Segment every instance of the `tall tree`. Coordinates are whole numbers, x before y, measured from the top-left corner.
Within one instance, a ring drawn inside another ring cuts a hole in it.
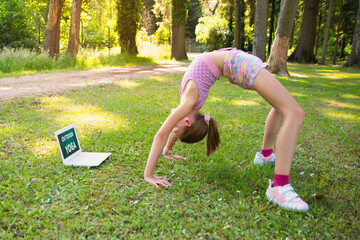
[[[246,6],[244,0],[235,0],[235,20],[234,39],[234,47],[238,48],[239,49],[244,49],[245,35],[245,25],[244,21],[245,15],[245,10]]]
[[[314,55],[317,56],[317,54],[319,46],[321,32],[322,20],[324,9],[323,4],[324,6],[323,1],[325,0],[320,0],[320,4],[318,18],[317,23],[318,21],[316,33],[315,47],[315,51]]]
[[[326,27],[323,46],[321,57],[320,64],[323,65],[325,61],[326,52],[327,48],[328,41],[330,29],[331,20],[333,4],[333,0],[329,0],[328,18],[327,19]]]
[[[62,9],[63,4],[62,0],[50,0],[50,3],[48,17],[47,26],[45,34],[44,47],[44,51],[49,53],[50,56],[53,57],[59,54],[60,36],[60,24]]]
[[[320,0],[304,0],[304,9],[302,21],[300,29],[299,38],[298,37],[297,45],[293,53],[289,56],[288,61],[302,63],[300,62],[311,63],[316,63],[317,61],[314,54],[315,35],[316,31],[316,22],[319,9],[319,4]]]
[[[154,5],[155,5],[155,1],[153,0],[143,0],[144,5],[145,7],[141,12],[142,17],[140,25],[140,28],[145,28],[147,31],[148,35],[150,35],[154,34],[157,29],[156,22],[156,17],[153,11]]]
[[[344,59],[346,55],[345,47],[349,44],[348,43],[352,41],[357,18],[353,17],[357,15],[358,7],[358,0],[347,0],[343,2],[342,21],[342,28],[341,26],[342,34],[341,47],[339,59]]]
[[[276,0],[270,0],[271,4],[271,11],[270,16],[269,29],[268,46],[267,54],[270,55],[270,52],[273,38],[274,30],[275,17],[276,5]]]
[[[73,0],[72,6],[71,17],[70,28],[68,45],[68,49],[67,51],[73,55],[77,55],[79,47],[79,38],[80,24],[81,10],[82,0]]]
[[[269,70],[273,73],[277,73],[281,75],[289,76],[287,68],[287,52],[291,35],[297,8],[298,4],[298,0],[282,0],[281,5],[280,14],[274,40],[268,61],[269,66]]]
[[[255,23],[256,7],[256,0],[249,0],[247,1],[248,3],[250,8],[249,17],[249,26],[252,27]]]
[[[355,66],[360,66],[360,0],[359,1],[359,5],[357,15],[356,22],[353,39],[352,43],[352,47],[351,54],[348,60],[344,66],[346,67]]]
[[[172,12],[171,10],[172,16],[172,43],[171,58],[175,58],[176,60],[187,59],[186,49],[185,44],[185,30],[187,15],[188,15],[187,8],[187,4],[190,0],[172,0]]]
[[[136,35],[141,19],[141,11],[144,7],[141,0],[134,0],[130,1],[126,0],[118,0],[117,3],[118,16],[117,17],[117,27],[121,49],[121,53],[124,54],[137,55],[138,51],[136,43]]]
[[[255,27],[254,30],[253,50],[253,54],[257,56],[264,61],[265,61],[266,57],[266,53],[267,31],[268,9],[268,0],[257,0],[256,7]]]
[[[336,37],[334,53],[333,58],[333,62],[334,66],[336,64],[337,50],[340,34],[341,23],[342,19],[342,14],[343,0],[340,0],[339,12],[338,23],[336,27]]]

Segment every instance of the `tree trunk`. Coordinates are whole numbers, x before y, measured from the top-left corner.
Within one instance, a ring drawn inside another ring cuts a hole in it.
[[[326,53],[328,40],[329,36],[330,26],[331,22],[332,8],[333,4],[333,0],[329,0],[329,5],[328,16],[327,21],[325,34],[323,46],[321,58],[320,63],[322,65],[324,64],[325,60]]]
[[[314,50],[316,27],[316,22],[319,9],[319,0],[304,0],[304,10],[302,22],[296,48],[294,52],[289,56],[288,61],[292,62],[305,63],[315,63],[317,62],[316,58],[314,54]]]
[[[318,27],[316,35],[315,51],[314,55],[317,56],[317,55],[319,44],[321,30],[322,18],[323,14],[322,13],[322,9],[320,9],[318,19]]]
[[[340,0],[339,18],[338,20],[337,29],[335,46],[333,58],[333,61],[332,61],[335,66],[336,63],[337,51],[339,40],[340,34],[340,30],[342,18],[342,14],[343,0]]]
[[[82,0],[73,0],[71,16],[70,28],[68,46],[68,52],[75,56],[77,55],[79,48],[79,40],[80,24],[81,10]]]
[[[295,16],[298,4],[298,0],[281,0],[281,6],[279,19],[277,27],[274,41],[268,62],[269,66],[269,70],[273,73],[277,73],[281,75],[289,76],[287,68],[287,51],[292,31]]]
[[[267,54],[270,55],[270,53],[273,37],[274,30],[275,14],[275,8],[276,0],[271,0],[271,10],[269,28],[269,32],[268,45],[268,49]]]
[[[62,0],[52,0],[50,1],[48,17],[47,26],[45,34],[44,47],[44,51],[49,53],[48,54],[52,57],[53,57],[59,54],[60,36],[60,24],[62,9],[63,3],[62,5]]]
[[[356,23],[353,37],[351,54],[348,60],[344,66],[346,67],[355,66],[360,66],[360,0],[359,1],[359,5],[358,10]]]
[[[227,10],[228,17],[228,27],[231,33],[233,30],[233,16],[234,4],[234,0],[230,0],[228,4],[227,3],[228,7],[228,12]]]
[[[188,59],[186,52],[185,39],[185,24],[183,23],[181,24],[179,24],[172,27],[172,43],[171,58],[176,58],[174,59],[178,60]]]
[[[267,28],[268,4],[268,0],[258,0],[256,6],[255,28],[254,29],[253,51],[253,54],[257,56],[263,61],[267,60],[266,59]]]
[[[290,36],[277,37],[276,35],[271,51],[271,53],[269,59],[269,68],[270,72],[279,74],[280,75],[285,76],[289,76],[289,73],[287,69],[287,54],[290,38]]]
[[[255,0],[248,0],[250,6],[249,21],[249,26],[251,27],[253,26],[255,22],[256,8],[256,4]]]
[[[339,59],[344,59],[345,56],[344,56],[346,44],[347,42],[344,35],[346,34],[343,34],[341,42],[341,46],[340,51]]]
[[[119,41],[121,49],[121,54],[127,54],[136,56],[138,53],[136,42],[136,34],[140,24],[141,18],[141,11],[143,8],[143,4],[141,0],[134,0],[130,1],[124,0],[117,0],[117,31],[119,35]]]
[[[171,58],[175,58],[177,60],[188,59],[186,52],[185,39],[185,30],[187,14],[187,6],[188,0],[173,0],[171,1],[172,5],[171,13],[172,17],[172,41]]]
[[[244,0],[235,0],[235,20],[234,39],[234,47],[238,48],[243,50],[244,48],[245,35],[244,24],[244,17],[245,5]]]

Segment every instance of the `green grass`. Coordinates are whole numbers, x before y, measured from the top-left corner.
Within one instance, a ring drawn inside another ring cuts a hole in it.
[[[306,213],[285,211],[269,203],[264,194],[274,170],[271,166],[261,168],[252,164],[255,153],[261,146],[264,122],[270,106],[254,92],[235,87],[223,79],[215,84],[202,110],[218,120],[222,144],[219,150],[209,158],[205,157],[205,147],[203,142],[191,145],[177,143],[174,152],[191,158],[186,162],[168,160],[162,157],[157,163],[156,174],[164,176],[173,184],[168,188],[156,188],[143,181],[142,175],[154,135],[172,108],[177,106],[179,99],[178,95],[181,76],[176,75],[121,81],[109,85],[91,86],[54,95],[18,99],[0,103],[0,238],[88,239],[120,238],[133,239],[356,239],[359,235],[360,225],[358,216],[359,212],[360,92],[360,71],[334,66],[300,65],[288,65],[292,78],[279,77],[280,81],[286,86],[306,112],[307,116],[299,139],[291,173],[291,182],[301,197],[310,204],[311,210]],[[69,167],[62,164],[53,132],[71,123],[75,124],[84,151],[112,151],[111,157],[97,168]]]
[[[151,56],[134,56],[121,54],[120,49],[118,48],[114,48],[109,51],[108,49],[101,50],[93,49],[80,49],[79,54],[75,57],[65,52],[61,53],[58,58],[50,58],[46,53],[31,51],[27,49],[3,49],[0,53],[0,78],[25,75],[29,74],[49,72],[57,72],[82,70],[98,68],[105,68],[110,67],[143,65],[156,64],[156,62],[167,58],[164,56],[158,55],[159,57],[155,58]],[[168,51],[167,49],[162,53],[166,54]]]

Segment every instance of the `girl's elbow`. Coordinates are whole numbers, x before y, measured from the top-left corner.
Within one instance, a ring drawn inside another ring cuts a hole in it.
[[[154,137],[154,141],[166,141],[167,140],[167,136],[164,136],[166,135],[160,132],[157,132]]]

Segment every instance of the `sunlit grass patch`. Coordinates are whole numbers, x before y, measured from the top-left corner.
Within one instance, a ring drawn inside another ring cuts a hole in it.
[[[292,76],[298,78],[306,78],[309,77],[305,74],[292,73]]]
[[[232,100],[231,103],[238,106],[243,106],[254,105],[258,105],[260,104],[256,102],[251,100]]]
[[[360,96],[353,94],[342,94],[341,96],[345,98],[354,99],[360,99]]]
[[[40,158],[47,158],[52,154],[53,154],[56,149],[57,151],[57,143],[54,138],[49,138],[43,139],[45,138],[39,138],[41,139],[36,139],[33,144],[30,144],[29,148],[32,153],[36,156]]]
[[[360,106],[358,105],[346,103],[335,101],[337,100],[325,100],[324,102],[331,106],[335,107],[346,108],[355,109],[359,109],[360,111]]]
[[[218,102],[223,101],[223,99],[218,97],[210,96],[209,96],[207,101],[214,102]]]
[[[309,97],[309,95],[297,92],[291,92],[292,97],[293,96],[302,97]]]
[[[125,79],[126,80],[121,80],[114,83],[115,84],[120,86],[121,87],[130,89],[131,88],[135,88],[141,86],[141,83],[140,83],[133,81]]]
[[[328,111],[324,111],[324,115],[327,117],[339,119],[348,120],[359,120],[360,118],[360,116],[359,115],[355,115],[350,113],[346,113],[332,110],[326,110]]]
[[[65,126],[75,122],[80,129],[94,130],[96,129],[100,130],[104,132],[108,132],[114,130],[127,130],[127,126],[124,124],[125,120],[118,116],[105,111],[95,105],[89,104],[79,104],[68,98],[60,96],[52,96],[54,97],[45,98],[43,101],[42,108],[48,111],[61,113],[54,120],[59,124]]]

